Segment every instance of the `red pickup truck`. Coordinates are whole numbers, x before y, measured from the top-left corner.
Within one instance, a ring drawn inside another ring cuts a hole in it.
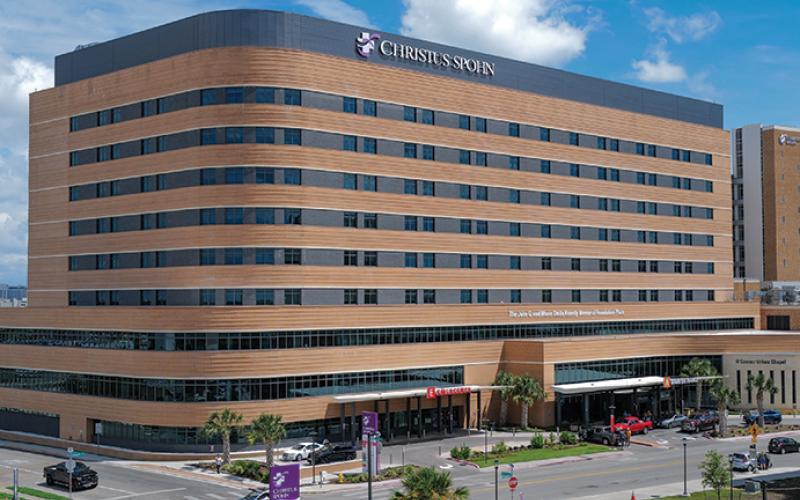
[[[653,429],[653,425],[652,421],[644,421],[634,416],[628,416],[630,417],[625,417],[615,423],[613,427],[614,431],[623,431],[630,429],[631,433],[634,434],[641,433],[646,434],[648,431]]]

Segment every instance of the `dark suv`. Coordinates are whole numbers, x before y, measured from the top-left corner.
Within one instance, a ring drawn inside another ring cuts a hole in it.
[[[768,446],[768,452],[776,454],[783,454],[793,452],[800,452],[800,444],[795,439],[787,437],[778,437],[770,439]]]
[[[312,453],[314,463],[318,464],[339,461],[354,460],[356,457],[356,450],[354,447],[347,445],[328,445]],[[310,464],[312,463],[312,457],[311,454],[306,461]]]
[[[718,423],[719,419],[716,413],[709,412],[704,414],[694,415],[683,421],[681,425],[681,430],[684,432],[689,432],[691,433],[703,431],[713,431]]]
[[[72,474],[72,490],[95,488],[98,484],[98,474],[82,462],[75,462],[74,468]],[[70,487],[70,476],[66,466],[66,462],[62,462],[56,465],[45,467],[43,475],[46,481],[47,485],[60,484],[68,488]]]

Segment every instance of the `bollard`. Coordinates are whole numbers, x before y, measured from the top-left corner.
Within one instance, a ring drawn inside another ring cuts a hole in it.
[[[516,427],[514,427],[512,431],[512,436],[515,437],[516,435]]]
[[[389,465],[391,466],[393,463],[393,458],[391,453],[390,452],[389,459]]]
[[[401,461],[402,459],[401,465],[404,466],[405,464],[405,447],[403,447],[401,451]]]
[[[441,457],[442,453],[442,451],[441,444],[438,448],[438,456]]]

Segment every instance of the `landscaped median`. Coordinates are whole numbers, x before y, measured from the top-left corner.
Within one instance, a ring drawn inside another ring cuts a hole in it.
[[[18,487],[17,489],[20,500],[31,499],[60,500],[69,500],[68,497],[28,487]],[[0,492],[0,500],[13,499],[13,495],[10,493]],[[13,487],[10,486],[6,489],[13,491]]]
[[[465,446],[452,449],[450,453],[452,458],[458,460],[468,461],[482,468],[495,466],[495,459],[499,464],[518,463],[553,459],[607,452],[617,451],[617,448],[592,443],[578,442],[574,433],[568,432],[563,432],[557,437],[553,432],[546,436],[540,433],[533,434],[530,444],[521,446],[508,446],[503,442],[496,443],[488,454]]]

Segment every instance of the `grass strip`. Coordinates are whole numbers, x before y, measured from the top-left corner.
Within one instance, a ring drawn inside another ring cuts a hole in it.
[[[28,487],[18,487],[17,489],[19,494],[22,495],[23,494],[28,496],[33,497],[39,498],[47,500],[69,500],[69,498],[64,496]],[[9,490],[13,490],[12,485],[6,488]],[[11,499],[11,494],[6,497]],[[7,495],[4,493],[0,493],[1,495]],[[0,497],[1,498],[7,498],[5,497]]]
[[[524,449],[511,452],[501,457],[493,457],[491,456],[484,462],[483,458],[478,458],[474,460],[481,468],[494,466],[494,460],[497,458],[500,464],[517,463],[550,459],[606,452],[617,450],[614,448],[597,444],[580,444],[578,445],[561,448]]]

